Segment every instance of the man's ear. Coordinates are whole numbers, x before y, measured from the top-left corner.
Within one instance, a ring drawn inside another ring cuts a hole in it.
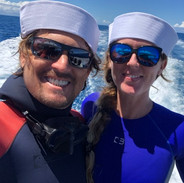
[[[26,62],[26,58],[25,54],[21,53],[20,54],[19,58],[20,60],[20,64],[21,68],[24,68]]]

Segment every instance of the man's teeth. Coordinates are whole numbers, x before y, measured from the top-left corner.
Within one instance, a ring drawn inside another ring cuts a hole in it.
[[[70,82],[66,81],[60,80],[49,78],[48,79],[49,83],[50,83],[57,86],[62,86],[60,87],[65,86]]]

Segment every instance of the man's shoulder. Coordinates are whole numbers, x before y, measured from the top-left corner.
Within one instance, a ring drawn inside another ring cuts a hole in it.
[[[5,102],[1,101],[0,104],[0,127],[1,125],[0,132],[0,157],[4,155],[11,145],[14,139],[19,131],[26,121],[25,117],[17,110]]]
[[[70,112],[72,116],[77,117],[78,117],[81,122],[85,122],[85,120],[82,115],[81,113],[74,109],[70,109],[72,110]]]

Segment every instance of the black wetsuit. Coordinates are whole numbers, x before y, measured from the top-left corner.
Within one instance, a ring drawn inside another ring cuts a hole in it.
[[[39,135],[33,134],[32,129],[29,124],[27,119],[26,122],[18,132],[11,145],[4,155],[0,157],[0,182],[3,183],[75,183],[86,183],[86,179],[85,160],[85,140],[80,140],[80,143],[74,146],[72,153],[62,152],[54,152],[46,145],[43,137],[39,138]],[[59,128],[62,119],[67,119],[67,117],[72,117],[71,112],[70,114],[71,106],[64,110],[50,108],[40,103],[32,97],[26,88],[22,77],[18,77],[11,75],[4,84],[0,90],[0,99],[5,99],[10,103],[17,109],[21,112],[28,111],[29,115],[38,121],[42,124],[53,127],[51,123],[54,123],[54,128]],[[7,120],[7,123],[11,123],[12,121]],[[0,151],[2,145],[4,145],[0,143]],[[63,147],[66,148],[67,144]],[[9,136],[7,133],[7,138]],[[1,116],[1,109],[0,114]]]

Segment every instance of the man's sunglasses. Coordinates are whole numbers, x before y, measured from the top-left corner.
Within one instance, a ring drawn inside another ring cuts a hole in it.
[[[90,65],[92,61],[93,56],[92,52],[79,48],[70,46],[57,42],[53,40],[48,39],[39,37],[33,37],[29,40],[32,53],[32,54],[42,59],[48,60],[53,62],[59,59],[63,52],[63,51],[67,51],[68,52],[68,56],[69,64],[72,66],[79,68],[88,68]]]
[[[157,64],[160,58],[160,57],[162,50],[161,48],[153,46],[143,46],[136,49],[134,49],[130,46],[126,44],[118,43],[112,43],[110,46],[110,56],[111,60],[115,63],[119,63],[120,64],[125,63],[129,61],[133,53],[136,53],[137,59],[140,64],[144,66],[151,67]]]

